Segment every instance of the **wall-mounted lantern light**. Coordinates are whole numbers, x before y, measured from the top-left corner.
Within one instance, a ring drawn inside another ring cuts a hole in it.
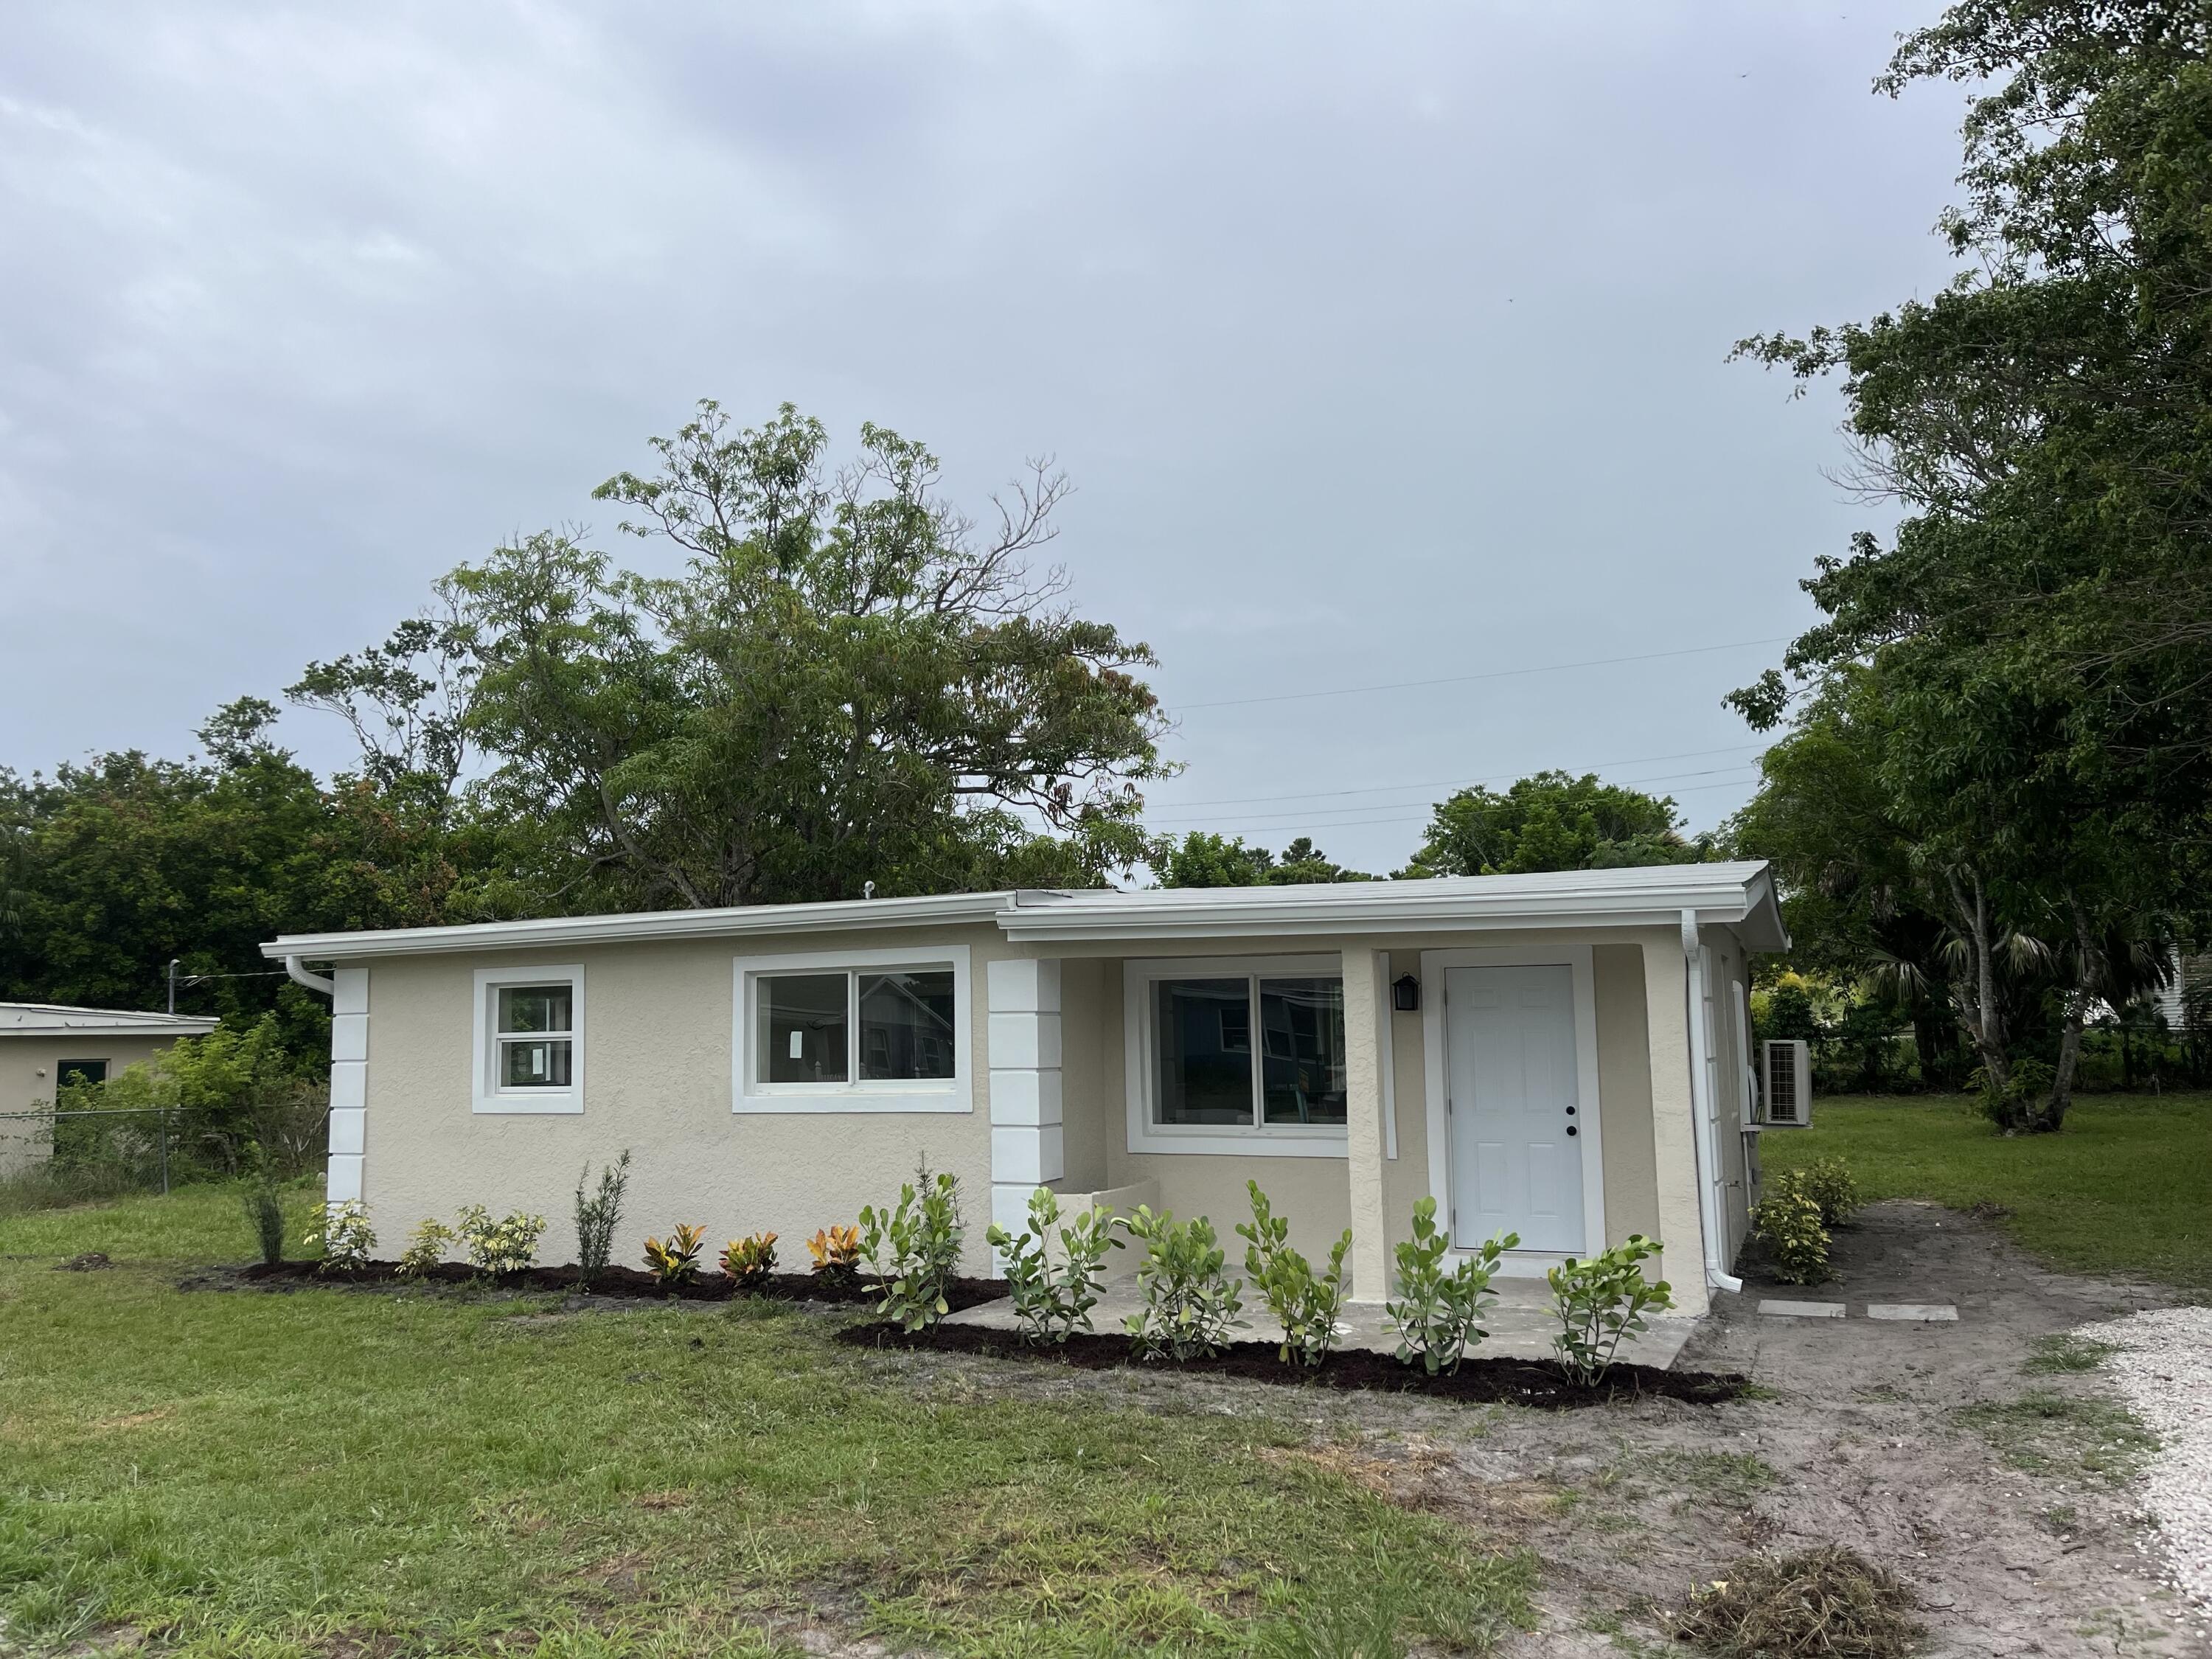
[[[1420,1006],[1420,983],[1412,974],[1407,974],[1397,979],[1392,985],[1393,1007],[1398,1012],[1417,1012]]]

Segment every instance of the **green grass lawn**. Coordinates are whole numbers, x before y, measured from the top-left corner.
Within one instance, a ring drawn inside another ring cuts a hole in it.
[[[1295,1453],[1309,1433],[1250,1391],[1203,1395],[1239,1409],[1145,1413],[1077,1393],[1053,1400],[984,1392],[971,1372],[836,1346],[829,1317],[744,1305],[559,1316],[554,1298],[176,1289],[191,1263],[246,1258],[251,1238],[234,1192],[214,1189],[0,1219],[0,1644],[57,1647],[114,1626],[155,1630],[185,1653],[227,1656],[532,1652],[591,1658],[778,1650],[763,1624],[818,1607],[844,1631],[962,1654],[1344,1653],[1482,1645],[1526,1615],[1532,1563],[1489,1553],[1452,1522],[1400,1509]],[[89,1249],[116,1260],[108,1271],[57,1273],[56,1260]]]
[[[1920,1197],[1965,1209],[1986,1201],[2009,1210],[2002,1223],[2021,1243],[2057,1266],[2084,1271],[2148,1277],[2200,1297],[2212,1294],[2212,1094],[2092,1095],[2079,1098],[2058,1134],[2005,1139],[1958,1097],[1822,1097],[1806,1130],[1771,1130],[1761,1139],[1761,1163],[1770,1172],[1831,1155],[1845,1160],[1868,1198]]]

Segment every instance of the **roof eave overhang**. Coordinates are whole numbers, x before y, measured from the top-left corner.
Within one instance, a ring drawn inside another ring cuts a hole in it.
[[[443,927],[282,936],[260,946],[265,958],[280,961],[291,957],[325,963],[403,956],[544,950],[580,945],[690,939],[736,939],[797,933],[843,932],[991,922],[1012,896],[1004,891],[901,899],[563,918]]]
[[[1765,951],[1787,947],[1777,917],[1769,921],[1759,903],[1741,897],[1716,902],[1711,895],[1684,896],[1682,902],[1648,901],[1632,907],[1599,902],[1508,906],[1366,905],[1346,907],[1286,904],[1279,907],[1158,908],[1142,916],[1047,908],[1000,911],[998,923],[1011,940],[1025,944],[1137,942],[1160,939],[1328,937],[1395,933],[1445,934],[1516,931],[1679,929],[1683,909],[1694,910],[1702,924],[1736,928],[1748,948]]]

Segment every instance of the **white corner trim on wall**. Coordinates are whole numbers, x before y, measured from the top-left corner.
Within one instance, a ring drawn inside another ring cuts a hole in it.
[[[732,1111],[738,1114],[775,1115],[929,1113],[971,1113],[974,1109],[974,1008],[970,946],[950,944],[940,945],[738,956],[732,963]],[[954,1075],[950,1080],[763,1085],[758,1080],[757,981],[763,975],[818,970],[844,971],[949,967],[954,977]]]
[[[1583,1133],[1580,1137],[1585,1255],[1597,1255],[1605,1249],[1607,1236],[1602,1160],[1602,1103],[1599,1085],[1593,951],[1586,943],[1520,947],[1474,947],[1421,952],[1422,1011],[1430,1190],[1440,1211],[1449,1216],[1452,1206],[1451,1116],[1447,1110],[1449,1018],[1444,973],[1452,967],[1566,966],[1571,970],[1575,1025],[1577,1099]],[[1564,1259],[1557,1254],[1522,1250],[1507,1252],[1500,1272],[1509,1277],[1531,1275]]]
[[[991,1137],[991,1219],[1017,1234],[1026,1225],[1028,1203],[1036,1188],[1065,1177],[1061,963],[1058,958],[1006,958],[988,962],[986,970]]]
[[[518,963],[477,969],[473,980],[472,1112],[490,1115],[579,1115],[585,1106],[587,1021],[585,970],[581,964]],[[501,1089],[497,1081],[495,1000],[501,987],[568,983],[572,992],[570,1082],[567,1088]]]
[[[336,1203],[361,1200],[364,1188],[366,1138],[366,1073],[368,1054],[369,969],[340,967],[333,971],[331,1095],[326,1173],[326,1202]]]

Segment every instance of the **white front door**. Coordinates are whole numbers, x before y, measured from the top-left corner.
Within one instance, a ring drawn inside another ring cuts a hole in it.
[[[1471,1249],[1494,1234],[1517,1233],[1522,1249],[1577,1254],[1586,1248],[1572,971],[1567,965],[1451,968],[1446,971],[1447,1078],[1453,1243]]]

